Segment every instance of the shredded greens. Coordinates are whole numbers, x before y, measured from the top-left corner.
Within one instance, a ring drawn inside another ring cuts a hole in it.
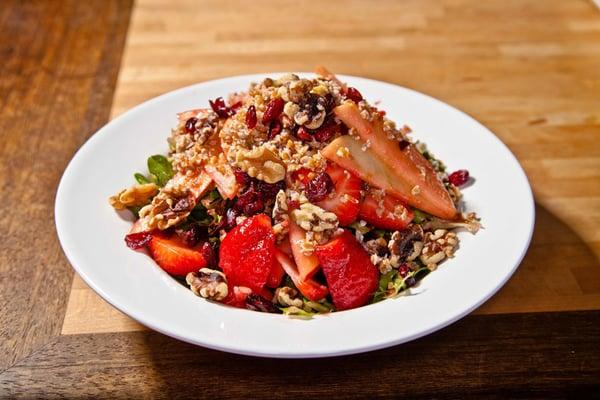
[[[378,289],[373,298],[372,303],[375,303],[385,299],[393,297],[413,286],[416,282],[420,280],[430,272],[428,268],[422,267],[415,271],[412,271],[403,277],[399,274],[397,270],[393,270],[385,274],[381,275]]]

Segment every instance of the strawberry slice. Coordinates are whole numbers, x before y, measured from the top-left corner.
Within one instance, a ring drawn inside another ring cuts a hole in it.
[[[317,272],[319,265],[319,261],[315,254],[308,256],[302,252],[301,243],[305,238],[306,232],[295,223],[290,216],[289,223],[289,241],[295,263],[296,263],[300,278],[303,280],[310,278]]]
[[[379,191],[371,189],[367,193],[360,207],[359,217],[377,228],[392,230],[399,230],[403,229],[412,221],[413,215],[412,211],[406,207],[402,201],[388,194],[384,194]]]
[[[249,294],[253,291],[247,287],[233,286],[229,284],[228,287],[228,294],[226,298],[221,301],[223,303],[233,307],[242,308],[246,308],[246,299]]]
[[[377,268],[373,265],[367,252],[349,231],[345,231],[342,235],[323,245],[317,246],[316,253],[323,269],[332,298],[334,304],[338,310],[344,310],[359,307],[369,302],[378,286],[379,274]]]
[[[327,174],[331,177],[336,189],[323,200],[315,203],[320,207],[337,215],[340,225],[346,226],[352,223],[356,218],[359,212],[361,195],[362,180],[350,172],[331,162],[326,169]]]
[[[243,286],[248,287],[257,293],[261,293],[263,288],[267,282],[275,262],[275,239],[272,229],[270,217],[264,214],[258,214],[247,219],[231,230],[221,242],[219,253],[220,260],[219,265],[224,272],[230,284],[237,286]]]
[[[169,274],[177,276],[185,276],[190,272],[196,271],[208,265],[212,250],[207,242],[202,243],[192,248],[185,245],[177,235],[169,236],[161,232],[159,233],[154,233],[148,245],[149,250],[152,257],[159,266]]]
[[[319,301],[326,297],[328,293],[327,287],[322,285],[311,279],[302,279],[295,264],[290,257],[277,248],[276,253],[276,258],[282,267],[292,280],[297,289],[308,299],[314,301]]]
[[[274,264],[270,274],[267,280],[266,286],[274,289],[278,287],[281,283],[285,274],[285,272],[280,263],[276,262]]]

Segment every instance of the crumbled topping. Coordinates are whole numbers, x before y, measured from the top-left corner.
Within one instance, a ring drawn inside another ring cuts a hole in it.
[[[217,301],[223,300],[228,294],[228,288],[226,276],[221,272],[207,268],[203,268],[196,272],[187,273],[186,281],[193,293],[201,297]]]
[[[436,269],[438,264],[447,257],[453,257],[456,248],[458,244],[456,233],[447,231],[444,229],[438,229],[433,232],[429,232],[425,233],[424,238],[422,251],[419,260],[431,270]]]
[[[159,189],[157,185],[153,183],[147,183],[149,184],[136,185],[121,191],[117,194],[109,198],[109,202],[115,209],[120,210],[133,206],[142,206],[148,203],[150,199],[158,193]]]
[[[298,291],[296,289],[289,287],[285,286],[276,289],[274,297],[274,302],[284,307],[288,307],[292,306],[300,308],[303,306],[303,302],[299,295]]]

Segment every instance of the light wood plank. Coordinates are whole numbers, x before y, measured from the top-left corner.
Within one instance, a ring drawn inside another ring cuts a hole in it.
[[[476,1],[464,0],[428,1],[320,2],[318,7],[305,7],[295,1],[256,0],[249,9],[246,2],[140,0],[135,7],[112,109],[113,118],[143,101],[176,88],[218,77],[268,71],[311,70],[317,64],[326,64],[334,71],[389,81],[430,94],[468,112],[493,130],[515,153],[529,176],[537,201],[537,226],[529,253],[516,274],[497,295],[475,312],[484,314],[538,311],[586,310],[600,308],[600,76],[600,28],[598,11],[590,1]],[[142,329],[91,293],[75,279],[63,333],[124,331]]]

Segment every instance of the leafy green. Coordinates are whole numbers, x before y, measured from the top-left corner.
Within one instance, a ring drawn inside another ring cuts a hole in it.
[[[426,213],[418,209],[414,208],[413,211],[413,222],[417,224],[420,224],[424,222],[428,219],[429,219],[429,214]]]
[[[136,173],[135,172],[134,177],[139,184],[145,184],[152,183],[152,181],[142,174],[140,173]]]
[[[378,288],[373,298],[373,303],[383,300],[387,297],[388,286],[397,273],[396,269],[384,274],[383,273],[380,277]]]
[[[207,226],[211,224],[214,220],[212,216],[208,214],[208,210],[203,206],[201,204],[197,204],[194,209],[190,213],[188,219],[202,226]]]
[[[154,155],[148,158],[147,163],[149,172],[156,177],[156,182],[159,186],[163,186],[172,178],[174,174],[172,166],[169,160],[165,157],[161,155]]]
[[[279,308],[282,312],[284,315],[297,318],[304,319],[311,319],[318,313],[312,312],[308,312],[301,308],[294,306],[289,306],[291,307],[287,307]]]

